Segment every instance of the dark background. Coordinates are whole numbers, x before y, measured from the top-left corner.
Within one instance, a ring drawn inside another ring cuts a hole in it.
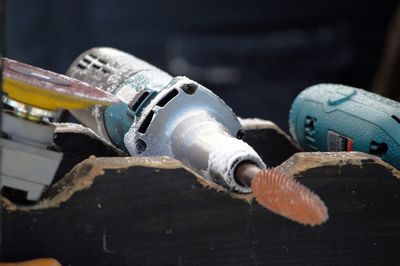
[[[274,121],[282,128],[287,129],[287,118],[291,103],[296,95],[307,86],[322,82],[335,82],[370,89],[381,58],[388,24],[399,1],[345,0],[306,0],[302,1],[290,0],[273,1],[269,0],[251,1],[235,0],[171,1],[153,0],[79,0],[58,1],[52,0],[7,0],[6,5],[6,56],[24,62],[63,73],[78,54],[94,46],[112,46],[134,54],[175,75],[185,75],[207,86],[225,100],[240,117],[258,117]]]

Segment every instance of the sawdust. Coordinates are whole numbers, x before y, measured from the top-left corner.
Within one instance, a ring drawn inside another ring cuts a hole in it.
[[[378,158],[378,157],[367,154],[360,152],[301,152],[295,154],[283,163],[277,167],[277,169],[288,176],[293,177],[313,168],[317,168],[329,166],[333,166],[342,167],[348,165],[359,166],[357,167],[362,168],[366,161],[371,162],[375,164],[381,165],[388,169],[396,178],[400,179],[400,171]]]

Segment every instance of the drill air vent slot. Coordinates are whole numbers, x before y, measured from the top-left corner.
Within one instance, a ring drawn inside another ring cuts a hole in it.
[[[92,62],[91,60],[86,57],[85,57],[78,63],[78,67],[81,69],[86,69]]]
[[[97,59],[97,57],[96,56],[92,54],[88,54],[87,56],[92,58],[93,59]]]
[[[398,123],[400,124],[400,118],[394,115],[390,116]]]
[[[111,72],[107,69],[103,69],[103,66],[107,64],[107,63],[108,62],[103,59],[99,58],[96,56],[92,54],[88,54],[78,63],[81,64],[77,66],[81,68],[81,69],[85,69],[90,66],[91,67],[95,68],[96,70],[100,70],[104,73],[108,73]]]
[[[316,141],[314,137],[315,131],[315,124],[317,120],[316,118],[310,116],[306,116],[306,118],[304,124],[304,135],[305,141],[308,147],[313,150],[317,150],[316,146],[315,148],[315,143]]]
[[[84,70],[85,68],[86,70],[86,66],[81,63],[78,63],[77,67]]]
[[[146,117],[143,121],[141,125],[138,130],[138,132],[144,134],[147,130],[152,120],[155,113],[153,112],[155,111],[150,111]]]
[[[87,58],[84,58],[81,60],[87,64],[90,64],[91,62],[92,61]]]
[[[105,59],[98,58],[98,60],[100,63],[104,65],[107,64],[107,61],[103,60]]]
[[[381,143],[375,141],[371,141],[370,143],[369,152],[371,154],[379,157],[383,157],[387,152],[388,150],[388,146],[385,142]]]
[[[178,91],[175,89],[174,89],[169,92],[160,100],[159,101],[156,106],[163,107],[169,102],[177,95],[178,95]]]
[[[137,98],[136,96],[132,101],[131,101],[129,105],[130,109],[134,112],[137,112],[138,109],[150,93],[149,91],[141,91],[143,92],[138,92]]]

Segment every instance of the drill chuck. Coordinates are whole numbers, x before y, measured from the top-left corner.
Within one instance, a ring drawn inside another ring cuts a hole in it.
[[[262,169],[266,167],[256,152],[246,143],[236,138],[241,126],[236,116],[228,106],[217,96],[209,90],[196,82],[185,77],[173,77],[153,66],[129,54],[110,48],[92,48],[79,56],[69,68],[67,75],[81,80],[114,94],[120,99],[120,103],[107,107],[92,107],[85,110],[77,110],[72,113],[84,124],[89,127],[121,149],[127,151],[133,156],[169,156],[177,159],[197,173],[234,191],[246,193],[252,191],[249,187],[238,184],[234,179],[235,170],[241,162],[250,162]]]
[[[293,103],[289,119],[290,132],[299,145],[307,151],[359,151],[378,156],[400,170],[400,103],[366,91],[342,85],[328,84],[319,84],[308,88],[299,94]]]

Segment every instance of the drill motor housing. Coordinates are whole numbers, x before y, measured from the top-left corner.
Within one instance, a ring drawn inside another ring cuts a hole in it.
[[[179,76],[173,77],[157,68],[129,54],[112,48],[102,47],[91,49],[83,53],[73,62],[68,71],[67,75],[86,82],[113,94],[120,99],[120,103],[107,107],[94,107],[84,110],[77,110],[72,112],[77,119],[119,148],[128,152],[133,156],[167,156],[178,159],[185,165],[199,174],[233,191],[248,193],[251,189],[240,185],[235,181],[234,174],[236,168],[241,162],[250,161],[264,170],[265,166],[258,154],[247,144],[235,137],[241,133],[241,125],[237,117],[227,105],[217,96],[205,87],[186,77]]]

